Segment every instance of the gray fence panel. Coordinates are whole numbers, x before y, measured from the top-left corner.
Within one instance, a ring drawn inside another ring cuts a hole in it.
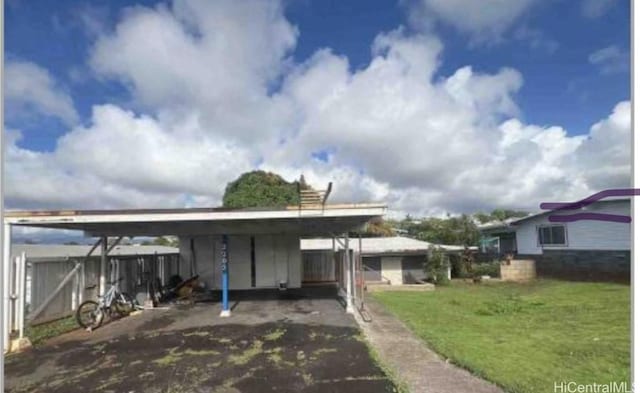
[[[120,283],[120,290],[134,296],[146,292],[147,287],[146,280],[150,273],[158,275],[163,272],[163,282],[167,283],[170,276],[178,272],[179,254],[165,254],[161,255],[148,255],[140,256],[136,255],[118,256],[110,257],[107,263],[107,282],[111,276],[113,265],[110,261],[119,260],[119,276],[124,278]],[[77,262],[81,262],[85,258],[62,259],[58,258],[49,260],[44,259],[30,260],[27,255],[29,291],[27,299],[29,312],[35,309],[45,301],[69,272],[73,270]],[[85,262],[84,269],[79,271],[84,273],[84,288],[76,287],[82,284],[82,278],[79,283],[74,279],[67,283],[40,314],[29,323],[34,324],[46,322],[73,314],[73,299],[76,288],[83,291],[83,300],[96,300],[98,296],[100,272],[100,256],[93,256]],[[164,270],[159,267],[160,263],[164,264]]]
[[[31,270],[31,293],[30,310],[36,309],[41,304],[42,304],[69,272],[74,268],[75,264],[73,261],[65,260],[52,260],[52,261],[33,263]],[[74,281],[73,280],[64,286],[62,290],[56,295],[34,322],[35,323],[59,318],[67,315],[71,307],[71,301]]]

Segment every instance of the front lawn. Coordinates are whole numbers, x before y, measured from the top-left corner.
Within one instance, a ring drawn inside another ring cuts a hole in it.
[[[376,292],[371,295],[383,304],[402,320],[435,351],[488,380],[492,381],[513,392],[554,392],[554,382],[571,381],[587,384],[630,381],[630,286],[602,283],[581,283],[545,280],[527,284],[499,283],[480,284],[454,283],[448,287],[439,287],[433,292]]]

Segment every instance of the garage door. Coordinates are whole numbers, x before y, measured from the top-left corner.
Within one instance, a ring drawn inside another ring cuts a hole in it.
[[[381,257],[363,257],[362,260],[363,265],[363,269],[365,281],[381,281],[382,278],[381,273]]]

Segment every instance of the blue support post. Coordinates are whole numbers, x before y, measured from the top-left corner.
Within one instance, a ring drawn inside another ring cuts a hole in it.
[[[222,267],[221,266],[222,274],[222,309],[220,315],[222,317],[226,317],[230,316],[230,311],[228,301],[228,236],[223,234],[222,239],[221,259]]]

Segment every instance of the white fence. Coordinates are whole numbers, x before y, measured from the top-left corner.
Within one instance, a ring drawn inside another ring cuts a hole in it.
[[[99,293],[101,256],[81,257],[30,258],[26,253],[11,258],[9,264],[5,266],[6,285],[4,286],[5,296],[4,340],[6,351],[11,337],[23,338],[26,324],[34,325],[62,318],[71,315],[84,300],[97,298]],[[168,254],[126,255],[108,256],[105,274],[112,281],[123,278],[118,284],[120,290],[138,298],[145,297],[150,279],[159,279],[161,284],[165,285],[171,276],[179,273],[180,258],[178,253]]]

